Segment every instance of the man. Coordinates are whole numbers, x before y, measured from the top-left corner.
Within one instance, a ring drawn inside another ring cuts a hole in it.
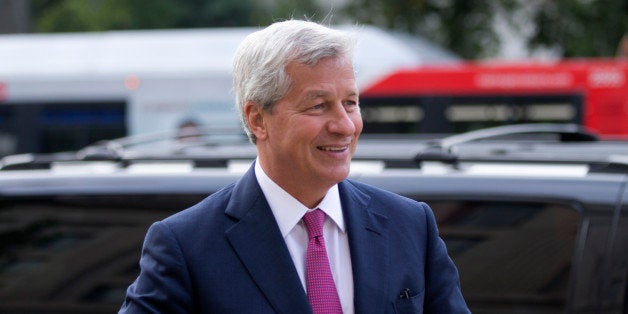
[[[346,179],[362,125],[352,61],[353,41],[348,35],[311,22],[293,20],[276,23],[247,37],[237,50],[234,65],[234,86],[244,128],[257,149],[258,159],[241,179],[190,208],[152,225],[147,234],[140,262],[141,272],[129,289],[121,313],[409,313],[469,313],[459,289],[458,274],[438,233],[431,209],[425,204]]]

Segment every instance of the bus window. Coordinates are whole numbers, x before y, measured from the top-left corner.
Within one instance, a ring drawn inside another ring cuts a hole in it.
[[[361,100],[365,133],[459,133],[507,124],[540,122],[547,123],[583,123],[582,95],[526,95],[518,96],[490,95],[488,96],[429,96],[386,98],[365,98]]]
[[[126,104],[122,102],[80,103],[65,103],[3,104],[0,113],[0,156],[18,153],[46,153],[72,150],[76,150],[100,140],[119,138],[127,135],[126,120]]]
[[[375,104],[363,105],[362,114],[366,130],[371,133],[418,133],[421,129],[421,124],[424,119],[425,113],[420,100],[411,100],[407,103],[401,99],[395,99],[391,101],[384,100]]]

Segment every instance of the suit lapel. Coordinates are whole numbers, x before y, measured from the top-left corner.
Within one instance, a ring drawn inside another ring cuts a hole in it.
[[[234,188],[230,204],[225,213],[239,220],[239,221],[227,231],[226,235],[234,250],[260,289],[272,305],[276,312],[285,313],[312,313],[306,295],[283,238],[268,204],[264,197],[255,177],[252,166],[247,173],[240,179]]]
[[[339,184],[339,188],[343,211],[347,224],[354,280],[354,301],[356,313],[386,313],[388,302],[386,297],[387,293],[388,253],[389,246],[388,241],[388,221],[386,217],[371,210],[368,206],[371,198],[359,190],[349,182],[344,181]]]

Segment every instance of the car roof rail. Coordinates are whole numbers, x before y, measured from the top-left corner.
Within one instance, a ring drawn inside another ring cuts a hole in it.
[[[449,164],[457,164],[459,157],[454,150],[455,146],[478,141],[529,135],[532,140],[534,136],[543,134],[556,136],[559,142],[590,142],[599,141],[599,136],[580,125],[576,124],[530,123],[532,124],[520,124],[501,126],[477,130],[450,136],[441,139],[431,140],[426,143],[426,149],[418,153],[414,158],[414,162],[420,167],[421,162],[426,161],[438,161]]]
[[[103,161],[107,160],[112,161],[118,161],[122,160],[124,151],[124,147],[118,141],[114,140],[108,140],[104,141],[101,141],[83,148],[77,151],[76,156],[77,160],[92,161]]]
[[[134,154],[133,149],[141,146],[162,142],[183,140],[181,144],[177,146],[176,151],[173,147],[173,154],[179,150],[201,146],[212,147],[226,143],[248,143],[248,139],[242,132],[232,128],[202,128],[195,132],[182,134],[174,130],[155,132],[107,140],[102,140],[75,151],[48,153],[28,153],[11,155],[0,157],[0,170],[23,170],[50,169],[53,164],[58,162],[105,161],[118,162],[122,164],[133,160],[152,159],[158,160],[195,159],[184,155],[176,156],[169,158],[165,156],[153,157],[139,153]],[[201,157],[196,161],[202,165],[216,165],[225,164],[225,157]],[[184,141],[191,139],[195,141]],[[225,139],[220,139],[221,135]]]
[[[478,141],[510,136],[525,135],[536,135],[541,134],[556,135],[560,142],[584,142],[599,141],[599,136],[580,125],[574,124],[530,123],[532,124],[518,124],[501,126],[477,130],[450,136],[432,142],[442,148],[448,149],[456,145]]]
[[[621,173],[628,174],[628,155],[610,155],[606,162],[595,162],[589,164],[590,168],[589,167],[589,172],[596,173]]]
[[[18,154],[5,156],[0,159],[0,171],[9,170],[26,170],[49,169],[52,162],[74,160],[75,158],[75,153],[63,153],[45,154],[25,153],[23,154]]]

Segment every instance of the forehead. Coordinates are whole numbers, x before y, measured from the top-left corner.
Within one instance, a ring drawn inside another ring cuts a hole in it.
[[[322,59],[314,65],[309,65],[296,62],[289,63],[286,67],[286,72],[290,78],[291,84],[290,89],[299,89],[303,92],[306,92],[306,97],[315,97],[324,95],[328,92],[328,88],[323,88],[317,89],[316,86],[323,87],[334,86],[348,88],[354,90],[358,88],[355,85],[355,74],[353,70],[353,66],[351,60],[346,58],[330,57]],[[309,90],[303,91],[304,88]]]

